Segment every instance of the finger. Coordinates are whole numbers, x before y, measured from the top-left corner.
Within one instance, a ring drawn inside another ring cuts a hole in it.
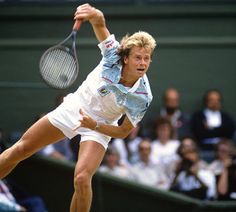
[[[82,116],[86,116],[86,115],[82,109],[81,110],[81,107],[79,111]]]

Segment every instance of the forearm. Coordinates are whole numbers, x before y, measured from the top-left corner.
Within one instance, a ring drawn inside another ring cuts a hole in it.
[[[97,20],[95,22],[91,21],[90,22],[93,28],[95,34],[98,41],[101,42],[105,40],[110,34],[109,30],[107,29],[104,16],[102,12],[98,10],[96,10],[97,12]]]
[[[218,185],[217,188],[219,194],[222,195],[226,194],[228,190],[228,172],[227,168],[226,168],[221,175],[219,179]]]
[[[98,122],[98,127],[93,129],[96,130],[96,131],[109,136],[113,138],[123,138],[127,137],[130,131],[130,129],[122,127],[123,126],[116,126],[104,124],[99,124]]]
[[[126,116],[121,125],[117,126],[101,123],[99,123],[95,120],[91,118],[88,114],[84,113],[82,109],[80,109],[81,119],[80,118],[79,123],[73,130],[79,129],[77,128],[82,127],[88,128],[109,136],[113,138],[126,138],[133,128],[133,126],[127,117]]]

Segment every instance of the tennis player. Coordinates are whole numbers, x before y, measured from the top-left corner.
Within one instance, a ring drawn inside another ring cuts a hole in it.
[[[116,40],[114,35],[110,34],[106,26],[104,15],[101,11],[87,4],[83,4],[77,8],[74,18],[90,22],[97,38],[100,43],[99,46],[102,56],[102,60],[94,70],[88,75],[86,80],[82,84],[75,92],[70,94],[65,97],[63,103],[54,110],[42,118],[27,130],[20,140],[0,155],[0,179],[4,178],[20,162],[33,154],[40,149],[49,144],[53,143],[66,137],[71,138],[78,134],[81,134],[81,140],[78,161],[75,168],[74,181],[74,187],[75,191],[72,200],[70,210],[72,212],[88,212],[90,208],[92,198],[91,179],[102,160],[111,137],[116,138],[125,138],[143,117],[152,100],[152,95],[146,73],[148,70],[156,43],[153,37],[149,34],[145,32],[137,32],[130,36],[125,36],[120,43]],[[117,121],[125,114],[123,122],[118,126]]]

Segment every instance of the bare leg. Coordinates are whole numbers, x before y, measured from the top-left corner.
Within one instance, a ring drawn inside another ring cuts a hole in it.
[[[36,152],[40,149],[47,145],[55,142],[63,138],[64,138],[64,136],[62,132],[51,124],[48,120],[46,116],[42,118],[29,128],[19,141],[17,142],[11,147],[3,152],[0,156],[0,179],[1,179],[8,175],[15,167],[19,162],[27,158]]]
[[[80,147],[78,161],[75,168],[74,182],[74,186],[75,190],[72,200],[70,210],[70,212],[89,212],[89,210],[91,206],[92,196],[92,192],[91,183],[92,177],[99,166],[104,156],[105,152],[105,151],[104,147],[100,144],[96,142],[92,141],[85,141],[80,144]]]

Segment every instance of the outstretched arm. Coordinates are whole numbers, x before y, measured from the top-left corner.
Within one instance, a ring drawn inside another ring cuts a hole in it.
[[[85,21],[89,21],[92,26],[97,39],[100,42],[104,41],[110,34],[110,33],[106,26],[105,19],[103,13],[99,10],[95,8],[88,4],[84,4],[77,7],[75,14],[74,19],[83,20],[83,22]]]

